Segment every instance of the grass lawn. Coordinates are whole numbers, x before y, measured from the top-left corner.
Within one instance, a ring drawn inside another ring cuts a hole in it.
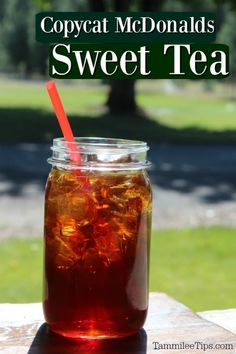
[[[86,83],[82,86],[74,85],[65,85],[59,84],[60,92],[67,112],[76,135],[111,136],[144,139],[149,141],[195,143],[217,142],[236,143],[236,105],[235,100],[225,99],[223,95],[203,92],[197,93],[187,88],[183,91],[168,95],[152,88],[153,83],[139,83],[138,87],[137,100],[140,107],[147,113],[147,117],[117,117],[106,115],[102,108],[107,96],[107,86],[100,85],[97,81],[91,84]],[[48,142],[55,136],[60,134],[44,85],[38,83],[10,81],[0,81],[0,121],[1,125],[0,136],[0,141],[5,143],[16,142]]]
[[[227,228],[199,228],[179,231],[174,230],[154,231],[152,239],[150,291],[163,291],[168,293],[195,310],[205,310],[235,307],[236,289],[236,276],[235,272],[236,260],[236,230]],[[41,300],[42,256],[42,240],[10,240],[2,242],[0,250],[0,302],[32,302]]]

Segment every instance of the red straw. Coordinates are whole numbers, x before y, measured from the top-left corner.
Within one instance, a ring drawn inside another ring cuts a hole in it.
[[[46,85],[47,90],[51,100],[55,113],[59,123],[61,129],[68,148],[72,150],[73,150],[70,154],[72,160],[78,163],[80,162],[81,158],[79,149],[77,145],[72,131],[67,117],[62,103],[58,92],[54,81],[49,81]]]

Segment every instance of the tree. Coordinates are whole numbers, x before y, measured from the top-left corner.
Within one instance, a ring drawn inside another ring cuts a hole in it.
[[[106,105],[109,109],[110,113],[115,114],[136,114],[138,111],[138,107],[136,103],[135,96],[135,80],[110,80],[110,89]],[[159,11],[164,3],[164,0],[142,0],[139,6],[139,11]],[[128,0],[113,0],[113,10],[121,12],[129,11],[132,1]],[[95,0],[89,0],[90,7],[92,11],[106,11],[106,7],[107,3],[103,0],[99,1]]]
[[[26,17],[28,13],[29,9],[29,1],[13,0],[5,2],[5,14],[3,20],[3,34],[4,32],[3,41],[4,46],[8,54],[9,60],[13,66],[17,66],[23,63],[27,64],[27,59],[29,54],[28,39],[28,31]],[[26,66],[25,68],[26,72],[28,69]]]
[[[0,19],[1,21],[4,16],[5,8],[5,0],[2,0],[0,3]]]
[[[225,20],[221,28],[218,36],[218,40],[220,43],[224,43],[228,45],[229,45],[230,49],[231,63],[231,75],[232,73],[231,79],[235,80],[236,72],[236,34],[234,30],[231,30],[234,28],[236,21],[236,15],[235,11],[227,11],[225,16]]]
[[[89,10],[96,11],[159,11],[163,10],[168,11],[215,11],[217,15],[217,21],[219,33],[229,18],[229,14],[232,14],[230,23],[224,33],[231,31],[230,37],[225,34],[234,48],[235,42],[233,29],[235,14],[232,9],[236,10],[236,0],[206,0],[199,6],[199,0],[178,0],[174,1],[170,0],[68,0],[63,2],[59,0],[0,0],[0,34],[1,38],[0,47],[0,64],[1,70],[10,69],[15,72],[19,71],[27,75],[36,72],[45,75],[47,72],[47,64],[48,50],[47,46],[36,42],[34,34],[34,14],[41,11],[85,11]],[[137,113],[138,109],[135,98],[135,82],[132,80],[111,80],[109,93],[107,101],[107,106],[112,113],[130,114]]]
[[[111,2],[113,11],[129,11],[134,3],[137,10],[144,11],[161,11],[165,4],[170,3],[166,10],[173,11],[173,3],[178,3],[178,6],[183,7],[183,11],[186,11],[187,6],[189,11],[194,10],[194,11],[215,10],[217,17],[217,30],[219,30],[225,19],[224,6],[225,3],[230,3],[231,6],[236,8],[236,0],[207,0],[202,4],[200,9],[198,0],[180,0],[175,2],[166,0],[143,0],[139,1],[125,0],[115,0],[111,1],[101,0],[100,1],[94,0],[89,0],[89,3],[91,11],[98,11],[102,12],[108,10],[109,5],[111,10]],[[110,89],[107,102],[107,106],[112,114],[137,114],[138,109],[135,98],[135,80],[110,80]]]

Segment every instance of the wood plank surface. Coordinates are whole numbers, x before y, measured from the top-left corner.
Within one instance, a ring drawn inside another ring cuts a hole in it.
[[[185,306],[164,294],[158,293],[151,293],[148,317],[144,329],[134,336],[125,339],[115,340],[70,341],[56,335],[51,334],[44,323],[41,304],[0,304],[0,354],[7,354],[104,354],[148,354],[160,353],[167,354],[184,353],[188,354],[195,353],[210,353],[227,354],[231,353],[236,354],[236,335],[229,331],[205,319],[194,313]],[[203,345],[212,345],[221,344],[221,349],[204,350]],[[183,348],[184,343],[194,345],[193,349]],[[159,349],[154,350],[154,341]],[[170,345],[174,345],[174,349],[170,347]],[[198,342],[198,349],[196,342]]]
[[[201,312],[198,313],[199,316],[207,320],[215,323],[233,333],[236,334],[236,309],[229,309],[225,310],[216,310]]]

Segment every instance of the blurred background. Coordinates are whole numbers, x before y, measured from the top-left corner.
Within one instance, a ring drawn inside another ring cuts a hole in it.
[[[150,291],[165,291],[195,310],[222,309],[236,306],[236,276],[234,270],[236,263],[236,85],[236,1],[219,1],[207,0],[199,6],[199,1],[181,1],[159,0],[130,1],[126,0],[106,1],[68,0],[62,4],[60,0],[1,0],[0,5],[0,204],[0,302],[33,302],[41,300],[43,219],[44,187],[50,167],[46,161],[50,154],[52,139],[61,135],[44,86],[47,79],[47,46],[35,42],[34,17],[38,11],[124,11],[128,10],[159,11],[214,11],[217,16],[217,42],[231,45],[231,77],[223,81],[148,80],[144,81],[113,81],[109,82],[76,80],[58,82],[58,87],[75,135],[88,136],[117,137],[146,140],[150,146],[149,158],[153,163],[150,174],[152,180],[154,200]]]

